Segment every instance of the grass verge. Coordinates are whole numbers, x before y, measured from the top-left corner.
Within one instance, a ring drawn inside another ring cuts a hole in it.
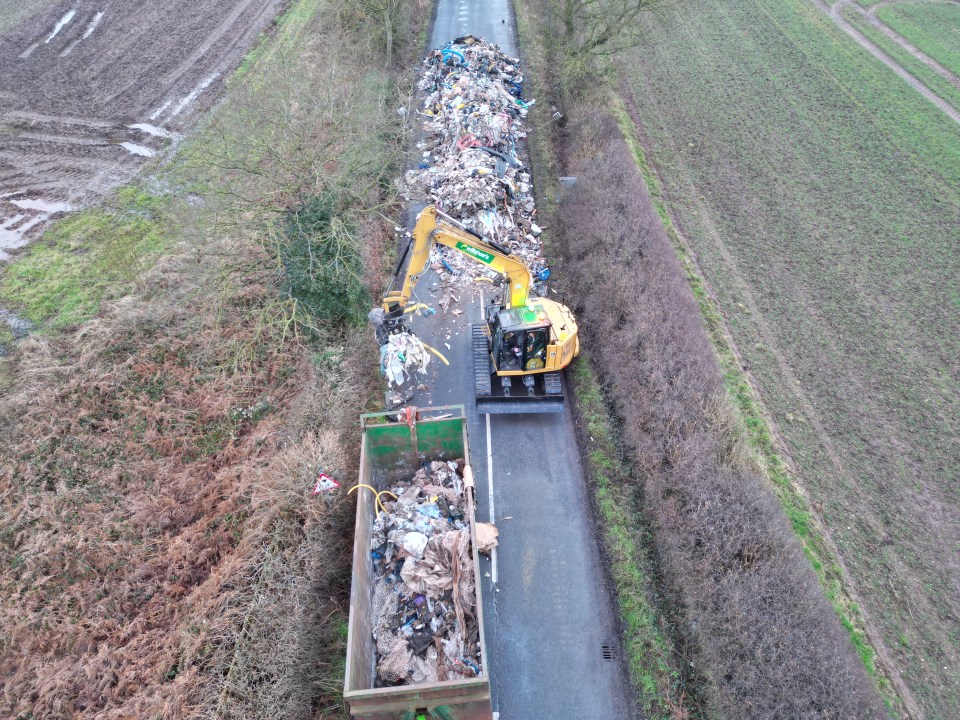
[[[637,487],[617,441],[616,425],[587,352],[582,352],[570,375],[573,382],[574,403],[583,455],[592,485],[597,517],[611,575],[615,584],[623,628],[628,669],[639,706],[645,717],[655,720],[683,717],[687,700],[681,665],[677,660],[664,611],[653,604],[658,592],[648,530],[644,526],[639,502],[630,490]]]

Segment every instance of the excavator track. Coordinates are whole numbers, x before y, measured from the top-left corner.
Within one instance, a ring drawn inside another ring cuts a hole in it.
[[[491,380],[491,372],[489,354],[489,346],[485,326],[474,324],[472,328],[472,337],[474,364],[475,390],[478,401],[482,398],[488,398],[492,395]]]
[[[564,411],[564,397],[562,387],[561,373],[555,372],[536,374],[534,378],[534,391],[532,395],[524,389],[516,388],[521,382],[519,376],[514,386],[517,390],[509,395],[504,395],[500,380],[493,382],[494,369],[491,361],[487,327],[483,324],[473,324],[472,329],[476,402],[477,413],[485,414],[560,413]]]
[[[543,374],[545,394],[549,396],[558,396],[563,397],[562,383],[561,378],[561,373],[557,372],[552,372]]]

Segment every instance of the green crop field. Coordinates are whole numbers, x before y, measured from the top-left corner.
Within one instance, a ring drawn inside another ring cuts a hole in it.
[[[852,6],[848,5],[842,9],[843,18],[881,50],[929,89],[947,102],[956,109],[960,110],[960,88],[903,48]]]
[[[878,662],[900,676],[927,718],[960,718],[960,344],[960,127],[867,53],[808,0],[693,0],[648,24],[647,42],[619,64],[652,160],[661,177],[670,211],[693,247],[723,309],[728,326],[796,464],[799,479],[830,532],[879,646]]]
[[[960,5],[952,2],[910,2],[891,5],[879,8],[876,16],[885,24],[903,37],[920,50],[956,75],[960,75]]]

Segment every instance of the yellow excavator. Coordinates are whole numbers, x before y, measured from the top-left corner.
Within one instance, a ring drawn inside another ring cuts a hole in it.
[[[432,206],[427,206],[418,217],[412,239],[400,258],[395,284],[406,261],[407,268],[400,288],[387,293],[383,299],[384,323],[387,332],[404,331],[403,320],[409,309],[414,287],[428,266],[432,248],[438,244],[459,252],[499,273],[502,290],[500,298],[484,308],[484,322],[472,325],[472,335],[477,408],[479,413],[515,413],[562,412],[564,401],[560,372],[579,354],[578,326],[571,311],[559,302],[531,295],[534,278],[528,266],[507,248],[474,232]]]

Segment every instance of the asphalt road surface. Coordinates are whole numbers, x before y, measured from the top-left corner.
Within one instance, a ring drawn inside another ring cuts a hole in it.
[[[634,717],[620,661],[603,660],[603,645],[610,644],[619,653],[613,598],[601,569],[594,524],[584,481],[570,413],[479,416],[474,407],[470,325],[481,321],[480,289],[465,288],[446,316],[437,304],[441,291],[436,274],[428,272],[417,286],[418,299],[439,311],[435,316],[413,318],[413,328],[420,337],[448,357],[449,367],[432,360],[423,383],[430,389],[418,392],[413,401],[417,406],[463,404],[467,416],[472,465],[477,485],[478,521],[492,521],[500,530],[500,544],[491,560],[481,560],[481,581],[494,709],[502,720],[562,720],[568,718],[617,719]]]
[[[481,322],[482,286],[466,286],[445,315],[437,303],[442,292],[436,273],[426,272],[415,290],[418,300],[437,310],[437,315],[413,318],[414,332],[448,358],[449,367],[433,360],[423,384],[429,389],[416,392],[413,401],[417,406],[463,404],[470,438],[471,463],[477,485],[478,519],[493,522],[500,530],[500,545],[489,560],[481,559],[481,580],[493,706],[500,720],[622,719],[635,717],[624,668],[620,660],[604,660],[603,647],[610,644],[621,658],[613,595],[603,574],[590,502],[581,469],[571,413],[530,415],[477,415],[473,392],[473,365],[470,325]],[[469,32],[496,43],[510,56],[517,53],[510,0],[440,0],[431,40],[432,47],[440,47]]]
[[[517,53],[512,12],[509,0],[439,0],[436,17],[431,36],[431,47],[439,48],[458,37],[468,34],[480,36],[489,41],[497,43],[505,54],[515,57]]]
[[[417,406],[459,404],[465,407],[478,500],[478,519],[492,521],[500,530],[500,544],[490,560],[482,560],[480,584],[484,604],[488,658],[494,709],[500,720],[609,720],[635,717],[620,653],[614,598],[603,573],[590,504],[581,468],[571,413],[510,415],[481,416],[475,412],[470,324],[481,322],[481,289],[477,285],[465,287],[446,315],[437,304],[442,292],[436,273],[427,272],[416,288],[417,299],[438,311],[437,315],[413,318],[413,329],[423,340],[447,356],[449,367],[433,360],[423,384],[430,389],[417,392],[413,401]],[[509,55],[517,54],[509,0],[440,0],[431,40],[432,47],[439,47],[468,32],[497,43]],[[613,647],[615,660],[604,659],[604,645]]]

